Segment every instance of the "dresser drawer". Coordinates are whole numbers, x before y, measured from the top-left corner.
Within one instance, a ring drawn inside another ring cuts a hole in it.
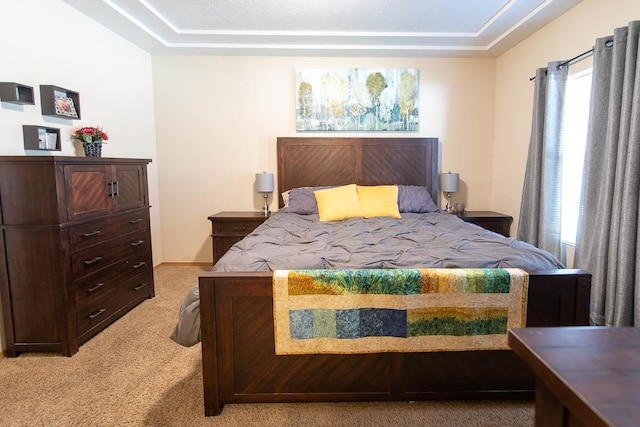
[[[151,268],[150,263],[141,258],[140,254],[136,254],[119,261],[106,268],[74,281],[74,286],[76,309],[80,309],[105,295],[122,284],[136,278],[147,277],[151,274]]]
[[[145,230],[149,229],[148,218],[148,214],[146,209],[126,214],[111,217],[73,226],[69,230],[71,249],[74,252],[105,241],[111,239],[120,235],[129,233],[134,231]]]
[[[246,220],[236,220],[215,221],[212,225],[213,234],[219,234],[234,235],[245,236],[256,228],[261,222]]]
[[[89,332],[92,333],[104,328],[122,314],[124,308],[130,308],[152,295],[153,283],[149,275],[141,275],[119,286],[101,298],[95,300],[81,308],[76,310],[77,332],[81,341],[85,340],[83,335]]]
[[[151,247],[148,231],[142,230],[112,239],[103,243],[98,244],[72,254],[71,259],[72,275],[74,280],[95,272],[113,264],[125,258],[135,255],[141,260],[137,263],[148,261],[148,256]]]

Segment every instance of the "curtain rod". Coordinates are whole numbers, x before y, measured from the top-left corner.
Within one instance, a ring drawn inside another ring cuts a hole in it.
[[[589,55],[593,54],[594,50],[592,47],[591,49],[580,54],[568,60],[564,61],[557,65],[558,70],[559,69],[568,64],[570,64],[575,61]],[[529,79],[531,81],[535,80],[536,76],[534,76]]]
[[[592,46],[592,48],[570,59],[565,61],[557,65],[558,69],[561,68],[566,65],[583,58],[584,57],[590,55],[594,53],[594,49]],[[608,47],[612,47],[613,45],[613,39],[612,39],[605,41],[605,46]],[[529,79],[531,81],[535,80],[535,76],[534,76]]]

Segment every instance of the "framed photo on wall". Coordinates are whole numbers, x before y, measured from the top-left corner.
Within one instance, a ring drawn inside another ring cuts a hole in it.
[[[78,115],[76,111],[73,99],[68,97],[59,95],[55,95],[54,98],[55,113],[58,115],[74,118],[78,118]]]

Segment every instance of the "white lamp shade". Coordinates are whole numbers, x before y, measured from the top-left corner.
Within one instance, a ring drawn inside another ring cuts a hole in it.
[[[458,191],[459,177],[459,173],[453,173],[449,172],[440,175],[440,179],[441,191],[444,192],[453,193]]]
[[[274,173],[268,173],[264,172],[256,174],[256,191],[260,193],[269,193],[274,191]]]

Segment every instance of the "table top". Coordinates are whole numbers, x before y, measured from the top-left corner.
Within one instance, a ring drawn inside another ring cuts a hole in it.
[[[510,330],[508,340],[510,347],[531,369],[564,406],[577,415],[588,425],[637,426],[640,418],[640,328],[570,327],[552,328],[527,328]]]
[[[208,219],[211,220],[248,220],[263,221],[268,218],[270,214],[266,216],[260,211],[223,211],[209,216]]]
[[[496,212],[490,211],[473,211],[465,210],[461,213],[456,213],[456,215],[462,218],[479,219],[485,218],[502,219],[512,219],[512,217],[508,215]]]

